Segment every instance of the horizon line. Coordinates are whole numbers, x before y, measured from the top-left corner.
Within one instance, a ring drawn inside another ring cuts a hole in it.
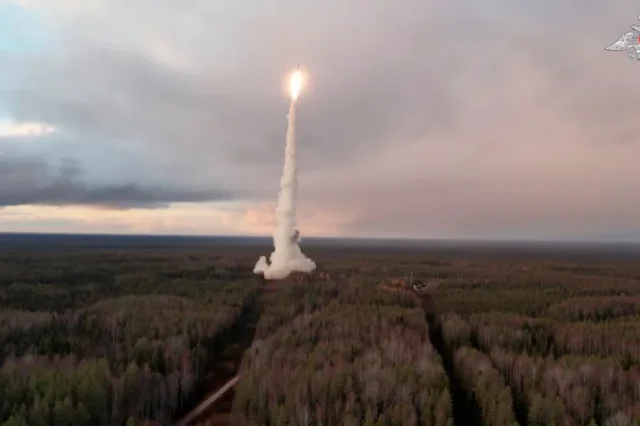
[[[355,236],[306,236],[303,240],[346,240],[369,241],[395,241],[449,243],[542,243],[565,244],[615,244],[640,245],[640,239],[634,240],[599,239],[573,239],[569,238],[563,239],[519,238],[458,238],[454,237],[448,238],[423,237]],[[9,231],[0,231],[0,237],[4,235],[59,236],[114,237],[152,237],[164,238],[168,237],[201,239],[212,238],[233,238],[272,239],[272,235],[240,234],[171,234],[149,233],[118,233],[56,232],[31,232]]]

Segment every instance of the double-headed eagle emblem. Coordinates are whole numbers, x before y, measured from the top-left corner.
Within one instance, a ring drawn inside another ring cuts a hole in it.
[[[632,25],[631,28],[633,30],[623,34],[618,40],[609,46],[605,48],[605,50],[614,51],[627,51],[629,59],[633,60],[640,61],[640,25]]]

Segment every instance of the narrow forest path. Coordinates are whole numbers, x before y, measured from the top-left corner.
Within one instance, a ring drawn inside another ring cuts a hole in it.
[[[219,397],[213,398],[214,394],[218,393],[225,385],[231,383],[235,377],[239,377],[241,364],[244,354],[251,346],[255,337],[257,324],[261,316],[267,297],[271,294],[280,290],[287,284],[283,281],[267,281],[259,279],[260,284],[257,294],[251,303],[247,305],[236,324],[229,331],[229,338],[225,339],[228,343],[216,357],[215,361],[205,381],[205,390],[197,402],[202,403],[208,400],[213,400],[212,404],[199,412],[198,416],[190,418],[188,422],[179,424],[187,426],[193,426],[201,422],[211,425],[219,426],[232,425],[244,425],[246,421],[243,416],[238,417],[232,411],[235,394],[235,387],[231,386]],[[195,409],[195,403],[190,409]]]
[[[216,402],[220,399],[224,397],[235,384],[239,381],[240,377],[239,375],[236,375],[220,389],[206,399],[201,403],[191,412],[180,421],[177,424],[177,426],[187,426],[204,413],[210,405]]]
[[[214,403],[199,411],[197,416],[191,416],[186,423],[184,418],[177,423],[184,425],[193,425],[200,421],[208,420],[212,425],[221,425],[232,424],[231,414],[234,391],[233,386],[220,397],[213,400],[212,396],[237,376],[239,371],[244,353],[251,345],[255,336],[256,328],[262,309],[262,300],[263,292],[259,291],[254,300],[246,306],[235,325],[228,330],[225,347],[217,353],[203,384],[203,389],[198,403],[211,399]],[[192,405],[191,409],[195,408],[196,404]],[[216,348],[211,348],[213,353]]]
[[[425,316],[428,325],[430,341],[440,356],[451,387],[452,406],[453,416],[455,426],[483,426],[480,409],[476,401],[468,396],[468,392],[461,384],[456,372],[453,356],[453,353],[446,347],[443,336],[441,323],[436,313],[432,297],[429,295],[423,295],[417,294],[421,301]]]

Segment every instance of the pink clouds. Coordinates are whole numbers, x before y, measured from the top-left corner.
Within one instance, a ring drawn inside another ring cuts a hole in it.
[[[116,233],[165,234],[262,235],[269,236],[273,233],[275,204],[270,203],[234,206],[187,204],[178,204],[165,209],[148,210],[144,209],[116,210],[107,210],[88,207],[59,207],[31,206],[11,207],[0,210],[0,219],[6,231],[19,232],[45,232],[52,222],[57,222],[56,232],[92,232],[91,229],[107,230],[112,228]],[[343,227],[357,219],[356,213],[340,209],[326,208],[317,209],[306,206],[299,209],[298,221],[302,236],[325,236],[340,235]]]
[[[40,189],[52,179],[34,181],[30,198],[8,187],[10,167],[0,168],[0,192],[14,204],[81,204],[90,198],[97,205],[136,209],[106,212],[81,208],[85,215],[35,208],[20,223],[21,229],[54,220],[78,224],[78,229],[109,228],[137,232],[270,234],[281,166],[286,104],[279,86],[284,73],[299,60],[310,69],[310,86],[299,111],[300,207],[298,220],[302,235],[389,235],[427,237],[472,237],[571,238],[589,234],[623,233],[640,230],[638,117],[640,113],[639,65],[603,49],[616,34],[638,18],[637,3],[623,0],[614,7],[590,0],[581,5],[579,14],[570,0],[461,2],[375,1],[332,2],[309,5],[283,0],[257,9],[246,5],[154,3],[153,14],[145,12],[150,3],[94,0],[81,6],[65,1],[55,8],[30,0],[21,3],[44,12],[64,31],[65,54],[55,61],[42,57],[13,68],[22,70],[0,104],[26,122],[50,122],[70,131],[29,149],[42,159],[73,157],[82,171],[61,198],[61,185],[52,185],[53,199]],[[175,203],[213,200],[212,187],[220,192],[216,206]],[[121,195],[129,187],[126,203],[114,203],[108,195]],[[97,186],[118,191],[86,191]],[[0,215],[10,228],[19,225]],[[157,188],[173,190],[159,197]]]

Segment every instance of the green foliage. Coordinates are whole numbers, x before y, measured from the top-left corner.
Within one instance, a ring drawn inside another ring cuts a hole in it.
[[[424,313],[414,297],[407,293],[397,294],[381,290],[376,281],[350,280],[341,285],[330,283],[295,284],[273,295],[258,325],[258,339],[246,354],[243,363],[243,376],[236,390],[234,408],[256,423],[282,424],[284,418],[294,418],[299,425],[312,416],[328,424],[380,424],[417,425],[420,418],[423,424],[446,425],[453,414],[448,381],[439,357],[429,342]]]
[[[262,311],[253,343],[242,359],[242,377],[235,390],[234,410],[254,424],[281,425],[315,424],[414,425],[452,426],[462,406],[477,411],[478,422],[489,426],[592,425],[628,419],[635,424],[640,418],[640,266],[629,264],[571,264],[510,258],[434,259],[432,253],[375,248],[312,253],[310,257],[327,266],[330,278],[300,277],[275,285],[261,300]],[[258,253],[253,249],[180,248],[157,249],[125,248],[2,253],[0,261],[0,426],[126,426],[172,423],[201,397],[222,349],[232,339],[248,306],[255,303],[259,290],[251,271]],[[410,270],[417,281],[437,282],[421,302],[400,280]],[[436,320],[428,330],[423,308]]]
[[[450,286],[442,286],[439,295],[444,302],[442,320],[445,343],[456,352],[460,369],[465,373],[467,389],[472,388],[482,410],[495,414],[499,407],[485,407],[497,394],[490,387],[507,387],[516,398],[512,403],[520,421],[530,426],[571,424],[584,425],[622,413],[632,419],[640,419],[640,366],[640,287],[637,282],[639,268],[630,265],[602,266],[563,266],[541,263],[530,263],[520,266],[512,263],[508,266],[501,264],[474,269],[466,279],[460,278]],[[483,369],[483,385],[479,386],[480,379],[474,377]],[[469,290],[467,299],[463,299],[462,289]],[[494,378],[486,381],[486,371]],[[507,393],[503,403],[507,406]]]
[[[95,251],[69,253],[65,251],[38,256],[22,253],[0,255],[0,362],[0,425],[61,426],[134,426],[150,419],[166,425],[189,407],[216,358],[216,353],[230,337],[245,307],[255,299],[257,287],[249,273],[228,276],[229,264],[177,253],[112,252],[102,253]]]

